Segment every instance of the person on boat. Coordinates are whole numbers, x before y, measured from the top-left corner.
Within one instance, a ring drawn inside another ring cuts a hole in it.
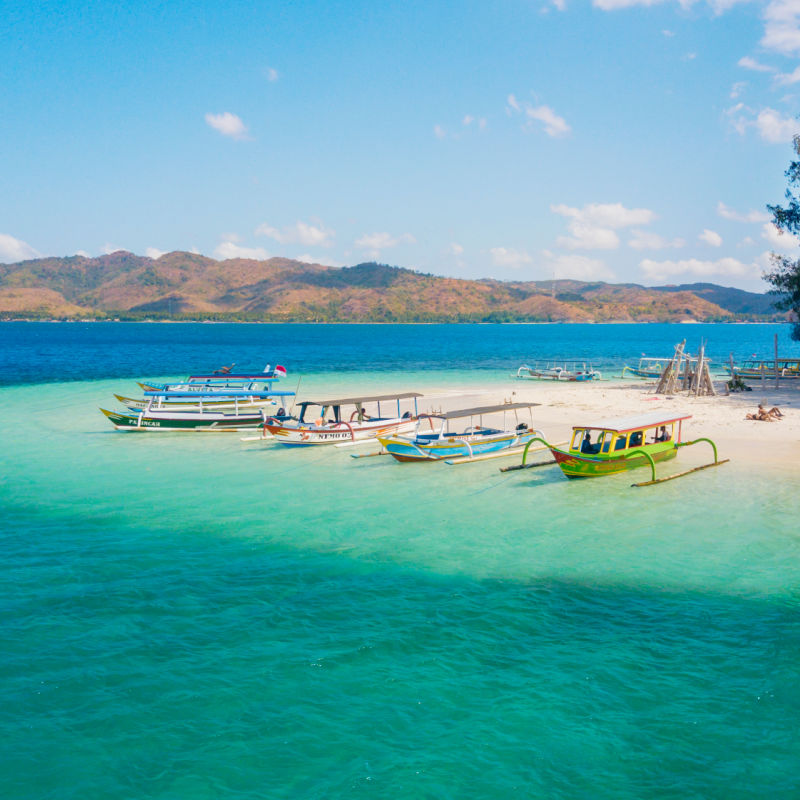
[[[591,454],[595,453],[595,448],[591,441],[591,435],[589,431],[586,431],[583,438],[581,446],[581,452],[584,453]]]
[[[667,431],[665,426],[661,426],[658,433],[656,437],[656,442],[666,442],[670,441],[670,435]]]
[[[229,374],[235,365],[233,362],[230,366],[224,366],[219,369],[214,371],[214,374]]]

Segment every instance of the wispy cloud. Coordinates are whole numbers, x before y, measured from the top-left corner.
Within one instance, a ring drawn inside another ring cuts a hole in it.
[[[749,70],[760,72],[775,72],[776,70],[774,67],[762,64],[751,57],[746,56],[739,59],[738,66],[742,67]]]
[[[146,256],[155,260],[156,260],[167,253],[154,247],[147,247],[145,251]]]
[[[218,259],[222,260],[231,259],[249,259],[264,260],[269,258],[268,252],[263,248],[259,247],[251,248],[242,246],[233,241],[228,240],[220,243],[214,250],[214,256]]]
[[[780,73],[775,75],[774,78],[775,83],[779,85],[791,85],[800,82],[800,66],[794,69],[791,73]]]
[[[559,237],[557,241],[558,245],[570,249],[616,249],[620,243],[616,230],[637,225],[648,225],[656,216],[650,209],[629,209],[618,203],[612,204],[590,204],[578,209],[562,204],[550,205],[553,212],[569,219],[568,227],[571,237]]]
[[[206,113],[205,120],[209,126],[223,135],[236,140],[248,140],[248,130],[241,118],[230,112],[225,112],[218,114]]]
[[[294,225],[279,229],[264,222],[256,228],[255,234],[269,237],[283,244],[292,243],[298,243],[311,247],[327,247],[332,245],[336,232],[321,225],[314,225],[298,220]]]
[[[787,232],[782,232],[771,222],[766,222],[762,228],[762,238],[766,240],[775,251],[786,253],[793,253],[797,251],[799,242],[797,237]]]
[[[531,256],[523,250],[518,250],[513,248],[499,247],[490,248],[493,266],[502,267],[519,268],[532,262]]]
[[[716,232],[709,229],[704,229],[702,233],[698,237],[699,240],[713,247],[720,247],[723,242],[722,237]]]
[[[734,130],[741,135],[745,135],[749,129],[754,129],[763,140],[773,144],[790,142],[795,134],[800,130],[800,122],[794,118],[787,116],[776,110],[769,107],[764,108],[757,112],[742,103],[738,103],[724,112]]]
[[[434,136],[438,139],[442,140],[442,139],[446,138],[447,134],[445,129],[439,124],[435,124],[433,128]]]
[[[606,281],[613,280],[616,276],[602,260],[576,254],[555,254],[545,249],[542,254],[546,271],[559,279],[567,279],[589,281],[601,280]]]
[[[37,258],[42,255],[27,243],[10,235],[0,233],[0,262],[5,263],[10,263]]]
[[[720,201],[717,207],[717,212],[720,217],[738,222],[753,223],[765,222],[769,220],[769,215],[765,212],[755,210],[751,210],[747,212],[739,212],[729,207]]]
[[[632,238],[628,241],[628,245],[632,248],[639,250],[658,250],[668,248],[676,248],[683,247],[685,242],[681,239],[668,240],[653,232],[638,230],[632,231]]]
[[[639,263],[645,276],[651,281],[665,281],[681,276],[701,277],[706,278],[717,276],[722,277],[755,277],[760,275],[760,268],[756,263],[747,264],[733,258],[728,257],[713,261],[695,259],[656,261],[646,259]]]
[[[279,78],[279,74],[276,69],[271,67],[267,67],[265,71],[265,76],[269,82],[276,82]]]
[[[366,251],[372,258],[378,258],[382,250],[393,248],[401,244],[413,244],[417,241],[411,234],[407,233],[397,236],[392,235],[386,232],[376,232],[369,234],[364,234],[355,241],[355,246]]]
[[[535,106],[526,101],[519,101],[514,94],[508,94],[507,99],[506,112],[510,114],[522,113],[525,118],[525,129],[533,129],[539,122],[547,135],[553,138],[561,138],[570,134],[572,129],[565,119],[559,115],[550,107],[546,105],[539,105]]]

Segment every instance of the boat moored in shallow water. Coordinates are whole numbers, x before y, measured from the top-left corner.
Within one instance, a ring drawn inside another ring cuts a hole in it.
[[[369,395],[321,400],[307,400],[299,403],[300,412],[296,420],[284,421],[265,421],[264,429],[273,435],[275,441],[285,445],[300,446],[339,444],[372,440],[378,437],[413,430],[417,416],[417,399],[422,394],[414,392],[407,392],[383,395]],[[401,400],[414,400],[414,411],[402,411]],[[382,403],[385,411],[387,405],[394,405],[395,415],[384,415],[381,408]]]
[[[704,437],[689,441],[681,441],[683,421],[692,417],[686,414],[670,415],[658,412],[649,414],[595,422],[573,426],[573,433],[567,448],[554,446],[541,439],[534,439],[526,445],[521,464],[504,470],[522,469],[545,465],[526,463],[527,451],[532,443],[539,441],[549,449],[555,460],[544,464],[556,463],[567,478],[599,477],[617,474],[640,467],[651,467],[651,480],[633,485],[640,486],[663,482],[703,469],[728,462],[718,459],[716,445],[709,439]],[[714,462],[656,480],[656,464],[676,457],[680,448],[700,443],[707,442],[713,448]]]
[[[379,436],[379,441],[387,453],[400,462],[441,460],[453,458],[473,460],[477,457],[521,447],[542,433],[533,428],[532,408],[539,403],[506,403],[497,405],[463,409],[420,415],[413,435]],[[466,419],[479,422],[457,431],[450,430],[450,421]],[[483,420],[484,416],[502,419],[501,425],[484,427]],[[518,420],[519,411],[529,411],[531,424]],[[507,415],[513,411],[513,421],[507,421]]]
[[[568,360],[564,361],[556,361],[536,362],[532,365],[524,364],[520,366],[513,377],[523,380],[546,380],[580,382],[603,379],[601,373],[597,370],[593,369],[592,365],[581,361]]]

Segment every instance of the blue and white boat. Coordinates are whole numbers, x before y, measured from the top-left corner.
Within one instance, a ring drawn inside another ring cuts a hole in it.
[[[407,436],[399,435],[378,438],[385,451],[399,461],[429,461],[451,459],[462,459],[471,460],[506,451],[511,455],[541,433],[533,427],[532,408],[539,403],[505,403],[503,404],[420,415],[413,434]],[[451,421],[469,419],[469,426],[459,430],[451,430]],[[502,423],[496,426],[484,425],[484,417],[492,417]],[[520,420],[519,414],[528,411],[530,423]]]

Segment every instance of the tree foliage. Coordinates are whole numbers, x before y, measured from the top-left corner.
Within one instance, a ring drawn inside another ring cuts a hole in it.
[[[794,260],[782,255],[771,253],[772,271],[765,274],[765,278],[773,287],[771,293],[779,296],[774,305],[779,309],[793,311],[796,317],[792,332],[792,338],[800,342],[800,259]],[[800,161],[796,160],[791,162],[785,173],[788,180],[788,187],[785,194],[787,206],[769,205],[766,207],[773,216],[773,222],[778,229],[794,236],[800,236],[800,198],[797,193],[800,182]],[[793,140],[794,151],[800,158],[800,136],[795,136]]]

